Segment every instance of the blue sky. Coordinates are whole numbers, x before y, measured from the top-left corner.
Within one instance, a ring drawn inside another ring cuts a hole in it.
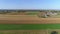
[[[60,9],[60,0],[0,0],[0,9]]]

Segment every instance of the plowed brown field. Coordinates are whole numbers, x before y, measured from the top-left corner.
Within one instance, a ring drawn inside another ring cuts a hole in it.
[[[36,16],[30,15],[0,15],[0,24],[51,24],[52,23],[53,24],[58,23],[59,25],[60,21],[60,18],[40,18],[35,15]]]

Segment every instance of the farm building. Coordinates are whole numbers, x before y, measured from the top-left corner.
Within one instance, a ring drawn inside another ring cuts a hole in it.
[[[44,18],[53,16],[57,15],[57,13],[52,11],[53,12],[49,11],[42,11],[37,15],[40,17],[46,17]]]

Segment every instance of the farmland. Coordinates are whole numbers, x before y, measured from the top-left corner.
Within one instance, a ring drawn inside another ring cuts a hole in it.
[[[14,11],[11,11],[13,12],[6,11],[8,12],[0,12],[0,33],[2,34],[29,34],[29,32],[32,32],[30,34],[34,34],[32,33],[36,34],[35,32],[37,32],[37,34],[43,34],[48,34],[49,31],[51,30],[51,31],[55,29],[58,29],[55,31],[59,31],[60,33],[60,13],[58,12],[57,11],[58,15],[46,18],[37,17],[39,16],[37,15],[41,12],[37,11],[34,12],[32,11],[23,12],[25,11],[21,12],[17,11],[18,12]],[[24,32],[25,33],[23,33],[23,32]]]
[[[50,34],[52,30],[53,31],[58,31],[56,32],[60,33],[60,26],[59,28],[60,24],[0,24],[0,34],[42,34],[40,33],[45,34]]]
[[[37,33],[37,34],[41,34],[42,33],[42,34],[48,34],[47,32],[51,31],[55,29],[55,30],[60,32],[59,28],[60,29],[60,18],[39,18],[39,17],[37,17],[36,15],[0,15],[0,32],[1,34],[33,34],[33,33],[36,34]],[[56,29],[57,29],[57,30]]]
[[[53,29],[60,29],[59,25],[60,27],[60,24],[0,24],[0,30],[40,30]]]

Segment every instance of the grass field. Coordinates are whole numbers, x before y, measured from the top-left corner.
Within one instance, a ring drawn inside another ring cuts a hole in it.
[[[0,24],[0,34],[50,34],[51,31],[55,31],[60,32],[60,24]],[[60,33],[59,32],[59,34],[60,34]]]
[[[48,29],[60,29],[60,24],[0,24],[0,30],[35,30]]]
[[[40,12],[35,12],[31,11],[33,12],[26,12],[28,16],[29,15],[36,15]]]

